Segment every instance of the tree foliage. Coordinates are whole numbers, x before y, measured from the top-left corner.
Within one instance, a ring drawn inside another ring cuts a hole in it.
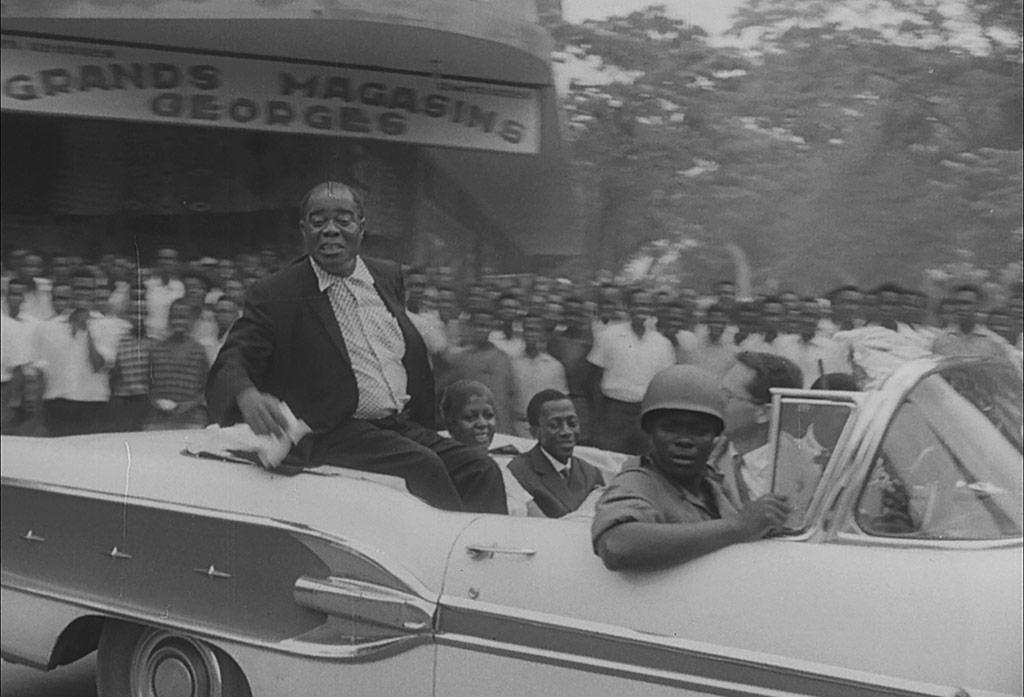
[[[731,271],[724,245],[737,243],[753,262],[761,284],[780,282],[810,290],[841,281],[872,283],[888,278],[915,284],[923,269],[949,260],[957,249],[969,249],[981,263],[997,264],[1018,255],[1022,197],[1022,97],[1019,0],[970,0],[968,17],[943,14],[943,4],[929,0],[892,0],[869,3],[881,18],[869,27],[853,23],[826,0],[749,0],[737,14],[733,35],[755,39],[750,50],[714,47],[701,29],[690,27],[655,8],[603,21],[553,27],[553,33],[570,58],[595,62],[630,78],[605,84],[574,84],[564,98],[579,187],[585,191],[590,260],[595,267],[616,267],[637,254],[677,252],[676,270],[687,283],[704,283]]]

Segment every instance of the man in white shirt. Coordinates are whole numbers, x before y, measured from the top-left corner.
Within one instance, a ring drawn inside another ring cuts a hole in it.
[[[148,335],[154,340],[161,340],[167,336],[169,311],[172,301],[185,296],[185,285],[178,276],[178,253],[175,249],[166,247],[157,250],[156,274],[146,280],[147,324]]]
[[[661,370],[676,363],[676,355],[671,342],[658,331],[647,327],[648,319],[653,316],[653,303],[650,294],[637,288],[629,294],[626,306],[631,320],[628,324],[612,325],[595,338],[595,345],[586,359],[601,371],[599,380],[601,400],[595,422],[595,439],[600,447],[617,452],[639,454],[646,447],[647,439],[640,426],[640,404],[649,382]]]
[[[528,315],[523,322],[523,336],[525,347],[523,355],[512,359],[513,375],[516,387],[513,408],[513,435],[526,438],[532,437],[531,426],[528,419],[527,408],[533,396],[545,389],[553,389],[563,393],[569,393],[564,366],[546,351],[546,335],[543,320],[535,315]]]
[[[22,260],[16,277],[24,282],[26,287],[21,313],[40,321],[48,319],[54,315],[51,297],[53,284],[48,278],[44,277],[43,259],[41,255],[29,251]]]
[[[675,352],[677,363],[683,363],[687,355],[693,353],[698,342],[693,325],[693,311],[688,301],[681,299],[669,299],[664,305],[657,321],[657,328],[671,343]]]
[[[720,378],[735,364],[735,356],[738,350],[732,340],[731,333],[726,331],[729,314],[721,304],[715,303],[706,310],[705,324],[696,330],[693,346],[687,349],[680,358],[680,363],[694,365],[711,374]]]
[[[852,369],[843,352],[834,340],[821,336],[818,329],[820,317],[820,311],[815,298],[804,298],[797,319],[797,334],[783,336],[780,340],[780,354],[794,363],[800,370],[803,376],[803,387],[808,389],[820,375],[831,373],[851,373]]]
[[[591,332],[595,340],[605,330],[614,326],[620,326],[624,324],[622,306],[622,296],[620,288],[612,282],[605,282],[598,287],[598,296],[596,308],[596,316],[592,323]]]
[[[428,288],[426,274],[422,269],[414,268],[406,272],[406,309],[410,320],[422,336],[427,347],[428,355],[432,366],[436,364],[437,360],[448,348],[448,339],[445,327],[436,308],[436,295],[432,295],[432,289]]]
[[[31,363],[31,336],[29,326],[6,314],[0,313],[0,433],[7,434],[15,432],[18,421],[16,407],[21,405],[27,371]]]
[[[829,301],[829,317],[822,320],[819,324],[820,333],[825,338],[830,338],[836,333],[842,331],[851,331],[864,325],[861,316],[863,301],[863,295],[857,287],[852,285],[844,285],[831,290],[826,296]]]
[[[115,360],[119,328],[91,308],[96,296],[96,278],[89,271],[79,271],[72,278],[71,306],[59,315],[39,325],[37,333],[37,344],[45,385],[43,396],[47,430],[54,436],[101,432],[105,425],[110,394],[109,371]]]
[[[785,306],[779,298],[770,296],[763,299],[760,304],[759,332],[750,335],[739,347],[744,351],[770,353],[781,355],[782,346],[783,328],[786,312]]]
[[[938,335],[932,347],[934,353],[946,356],[983,356],[1003,360],[1008,358],[1006,351],[999,341],[977,323],[977,319],[980,291],[976,286],[964,284],[955,288],[951,299],[954,313],[955,323],[952,328]]]
[[[498,297],[497,304],[497,320],[499,326],[490,333],[488,340],[496,347],[513,359],[524,354],[525,344],[522,333],[522,325],[519,319],[520,311],[520,304],[518,298],[509,291]]]

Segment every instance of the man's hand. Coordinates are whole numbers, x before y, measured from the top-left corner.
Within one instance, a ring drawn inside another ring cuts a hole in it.
[[[281,407],[281,402],[276,397],[259,391],[255,387],[250,387],[239,393],[236,400],[245,422],[257,435],[271,435],[277,437],[285,435],[288,424]]]
[[[787,497],[773,494],[768,494],[749,503],[740,510],[738,520],[741,534],[744,540],[754,540],[763,537],[773,530],[784,527],[787,517],[791,510]]]

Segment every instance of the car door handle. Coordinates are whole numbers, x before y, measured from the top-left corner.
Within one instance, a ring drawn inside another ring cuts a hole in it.
[[[490,559],[499,554],[516,556],[531,557],[536,556],[536,550],[525,548],[505,548],[492,545],[467,545],[466,550],[470,557],[475,560],[479,560]]]

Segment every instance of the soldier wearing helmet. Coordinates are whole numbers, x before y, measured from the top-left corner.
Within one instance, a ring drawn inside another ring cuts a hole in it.
[[[650,443],[650,453],[627,462],[598,501],[592,526],[593,547],[609,569],[618,570],[663,567],[681,563],[726,546],[759,538],[783,524],[790,509],[784,498],[769,494],[741,506],[732,488],[709,460],[724,429],[726,405],[718,379],[693,365],[674,365],[659,372],[649,384],[641,405],[641,425]]]

